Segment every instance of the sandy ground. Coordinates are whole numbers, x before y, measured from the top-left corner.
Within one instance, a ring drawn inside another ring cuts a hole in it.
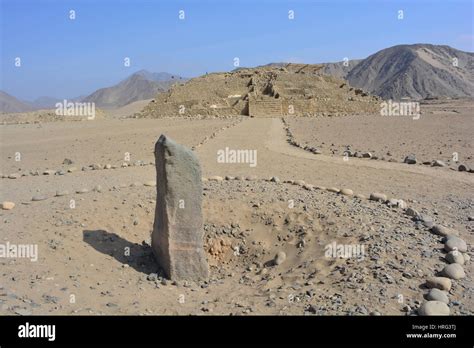
[[[127,119],[123,120],[111,120],[72,122],[62,122],[38,124],[4,126],[2,130],[2,150],[1,166],[3,174],[35,170],[43,171],[49,169],[67,168],[73,166],[79,168],[91,164],[121,164],[125,161],[127,152],[132,163],[137,160],[148,161],[154,160],[154,144],[161,133],[165,133],[177,141],[189,147],[197,144],[207,135],[230,123],[230,120],[212,120],[194,121],[174,119],[152,120],[142,120]],[[61,165],[66,157],[74,161],[73,165],[65,166]],[[21,161],[15,161],[15,155],[18,151],[21,155]]]
[[[150,120],[138,119],[11,125],[1,127],[1,201],[16,202],[15,209],[0,211],[2,222],[2,243],[38,244],[39,260],[1,259],[0,314],[235,314],[411,314],[424,300],[424,280],[442,269],[444,264],[441,240],[421,224],[413,222],[403,211],[377,202],[345,196],[323,190],[307,190],[301,186],[263,181],[275,175],[282,180],[301,180],[314,185],[351,189],[367,196],[374,191],[401,199],[438,223],[455,228],[470,246],[473,241],[474,222],[468,220],[474,215],[473,174],[446,169],[354,158],[344,162],[342,157],[328,154],[316,155],[288,144],[282,120],[278,118],[236,120]],[[149,248],[155,201],[155,187],[142,185],[155,179],[152,146],[162,132],[188,147],[195,146],[203,168],[203,176],[257,176],[257,181],[234,180],[204,183],[204,204],[206,244],[211,271],[210,281],[200,283],[173,283],[163,279]],[[472,262],[463,266],[468,277],[455,282],[449,294],[452,314],[474,314]],[[257,165],[217,162],[217,151],[227,148],[257,150]],[[362,260],[329,258],[324,254],[324,247],[333,243],[365,246],[366,252]],[[319,129],[319,118],[302,126],[299,119],[289,126],[302,128],[296,134],[312,139],[313,132]],[[462,150],[472,156],[465,130],[470,128],[469,119],[459,118],[464,127],[450,129],[463,141]],[[326,131],[337,135],[339,127],[353,117],[330,119],[337,126]],[[276,267],[270,262],[278,251],[284,251],[288,258]],[[370,137],[362,137],[361,148],[369,150],[375,146]],[[452,115],[441,114],[436,122],[442,130]],[[88,165],[117,165],[116,169],[91,170]],[[63,170],[65,175],[40,175],[45,169]],[[405,147],[394,142],[390,149],[395,154],[405,152]],[[125,152],[131,153],[131,166],[122,167]],[[392,133],[405,134],[406,127],[392,127]],[[410,152],[429,146],[411,143]],[[44,196],[45,200],[31,202],[32,196]],[[26,174],[15,179],[6,178],[13,173]],[[66,191],[67,195],[54,197],[56,191]],[[15,152],[21,152],[21,161],[15,161]],[[360,129],[363,124],[355,122],[354,129]],[[75,163],[62,164],[66,157]],[[76,167],[78,171],[66,172],[69,167]],[[123,253],[129,247],[130,255]]]
[[[111,118],[120,118],[133,117],[134,114],[139,112],[140,111],[148,104],[149,104],[152,99],[145,99],[147,100],[142,100],[136,101],[119,108],[107,110],[104,110],[106,117]]]
[[[403,162],[406,156],[414,153],[419,163],[440,160],[457,169],[457,165],[453,160],[453,154],[457,154],[458,162],[474,165],[473,154],[474,150],[471,138],[474,133],[474,115],[471,107],[466,107],[464,101],[458,109],[449,104],[434,104],[420,105],[421,114],[419,119],[405,116],[384,116],[376,115],[318,118],[316,122],[310,118],[286,118],[296,140],[304,146],[313,146],[321,150],[322,154],[333,154],[342,157],[349,145],[351,151],[360,153],[369,152],[380,159]]]

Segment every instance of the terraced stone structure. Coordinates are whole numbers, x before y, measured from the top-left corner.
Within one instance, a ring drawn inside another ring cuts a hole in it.
[[[203,244],[202,187],[201,168],[196,155],[190,150],[166,137],[161,135],[155,146],[155,158],[157,177],[157,194],[154,225],[152,236],[152,249],[160,265],[168,277],[173,280],[191,280],[195,281],[207,279],[209,271]]]
[[[266,66],[255,68],[244,68],[225,73],[213,73],[189,80],[187,83],[173,86],[168,92],[157,95],[141,112],[140,117],[153,117],[157,118],[178,116],[189,117],[200,117],[213,116],[222,117],[240,115],[244,115],[256,117],[306,116],[369,113],[380,112],[380,97],[371,96],[359,89],[355,89],[347,85],[345,81],[335,77],[323,75],[322,65],[300,64],[288,64],[282,66]]]

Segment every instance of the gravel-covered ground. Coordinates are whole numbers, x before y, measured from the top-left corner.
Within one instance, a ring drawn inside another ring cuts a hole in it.
[[[4,239],[39,244],[39,260],[32,264],[28,259],[2,261],[2,313],[37,314],[97,313],[122,314],[150,313],[171,314],[306,314],[398,314],[411,313],[420,305],[427,290],[422,287],[426,278],[432,276],[444,266],[441,240],[420,223],[416,223],[399,208],[392,208],[382,203],[286,183],[229,180],[219,182],[209,181],[204,184],[205,238],[212,279],[201,283],[173,283],[163,279],[151,253],[150,240],[154,210],[155,188],[133,183],[85,193],[52,198],[17,207],[12,215],[3,218],[6,229]],[[465,279],[455,282],[449,296],[453,314],[473,314],[472,281]],[[353,252],[341,258],[326,254],[329,244],[354,246]],[[279,252],[286,253],[283,262],[276,266],[273,261]],[[78,201],[73,212],[68,206],[71,196]],[[441,217],[434,216],[435,222],[450,223]],[[35,221],[32,229],[29,221]]]
[[[0,211],[2,228],[1,243],[38,245],[38,259],[35,263],[25,258],[1,258],[0,307],[1,314],[267,314],[397,314],[402,315],[415,313],[429,290],[423,285],[429,277],[437,275],[447,264],[444,240],[429,229],[432,224],[450,227],[467,243],[467,254],[462,251],[463,259],[471,253],[474,228],[473,174],[444,168],[353,158],[347,161],[338,156],[314,154],[289,144],[284,123],[278,118],[216,120],[139,119],[49,123],[1,126],[1,202],[15,203]],[[204,182],[205,245],[211,270],[210,281],[198,283],[174,283],[163,278],[149,246],[156,199],[156,175],[153,163],[153,147],[161,132],[194,150],[200,160],[204,178],[232,176],[259,180],[216,180]],[[452,286],[446,293],[450,313],[457,315],[474,314],[472,262],[465,260],[462,266],[465,277],[452,281]],[[225,148],[255,150],[258,155],[255,167],[245,163],[218,163],[217,152]],[[397,201],[398,208],[367,199],[372,193],[384,193],[387,199],[402,199],[412,211]],[[327,246],[346,246],[349,258],[339,258],[325,253]],[[313,130],[308,125],[305,136],[309,138]],[[21,161],[16,161],[16,152],[21,153]],[[130,162],[124,158],[125,152],[131,155]],[[283,183],[293,179],[297,184]]]

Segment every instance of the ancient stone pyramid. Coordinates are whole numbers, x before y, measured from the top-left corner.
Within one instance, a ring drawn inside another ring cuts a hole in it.
[[[375,113],[380,110],[380,101],[378,97],[369,95],[361,90],[350,87],[345,81],[322,73],[322,65],[296,64],[289,63],[283,66],[266,66],[254,68],[244,68],[225,73],[213,73],[192,79],[183,84],[175,85],[167,92],[159,94],[140,112],[139,117],[151,117],[155,118],[175,116],[192,117],[222,117],[240,115],[259,117],[270,117],[288,115],[303,116]]]

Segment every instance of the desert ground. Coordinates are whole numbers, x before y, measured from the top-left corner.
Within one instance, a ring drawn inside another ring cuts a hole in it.
[[[458,170],[458,164],[472,165],[473,102],[422,105],[420,120],[368,115],[332,117],[214,118],[195,120],[174,118],[152,119],[120,118],[134,110],[109,111],[104,117],[91,121],[12,124],[0,126],[1,201],[15,202],[12,210],[0,210],[2,243],[38,244],[38,260],[1,259],[0,314],[144,314],[188,314],[391,315],[415,315],[428,292],[424,282],[439,273],[446,264],[442,238],[429,230],[434,223],[455,229],[468,246],[467,259],[474,241],[474,173]],[[153,148],[161,133],[195,151],[202,165],[204,192],[203,202],[205,243],[211,274],[210,280],[198,283],[170,281],[164,278],[151,253],[150,240],[155,208],[156,188]],[[448,294],[451,315],[474,315],[473,264],[467,260],[463,266],[466,276],[453,282]],[[224,148],[257,150],[257,165],[253,168],[247,163],[218,163],[216,153]],[[325,256],[325,246],[332,243],[364,246],[364,256],[360,258],[333,258]],[[410,209],[368,199],[373,192],[404,201]],[[371,152],[373,158],[343,157],[348,145],[353,152]],[[419,163],[411,165],[402,162],[410,154],[415,154]],[[445,161],[446,167],[423,164],[434,160]],[[274,263],[274,256],[282,252],[287,256]],[[452,160],[453,151],[459,153],[459,164]],[[316,147],[322,153],[313,153],[304,147]]]

